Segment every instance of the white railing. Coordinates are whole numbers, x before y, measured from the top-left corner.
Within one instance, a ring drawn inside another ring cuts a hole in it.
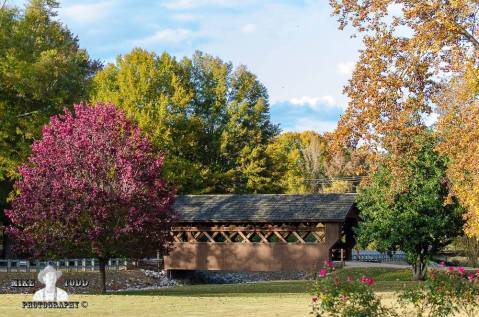
[[[406,255],[403,251],[398,251],[390,255],[386,253],[382,253],[378,251],[360,250],[359,253],[353,249],[352,254],[352,261],[369,262],[391,262],[406,261]]]

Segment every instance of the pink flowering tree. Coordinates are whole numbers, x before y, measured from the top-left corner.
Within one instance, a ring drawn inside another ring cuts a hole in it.
[[[170,228],[175,218],[172,207],[175,191],[160,177],[164,157],[155,151],[147,138],[143,136],[137,125],[114,106],[106,104],[91,106],[80,104],[75,106],[73,111],[65,110],[64,114],[52,117],[50,123],[44,127],[42,139],[34,142],[28,162],[19,168],[21,178],[16,184],[17,194],[12,203],[12,209],[5,212],[12,224],[6,231],[14,241],[16,251],[26,256],[49,259],[63,257],[94,257],[99,259],[102,289],[105,293],[105,265],[110,257],[127,257],[138,258],[168,250],[170,239]]]

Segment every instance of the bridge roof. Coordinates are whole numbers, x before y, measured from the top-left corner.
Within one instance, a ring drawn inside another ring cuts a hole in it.
[[[228,222],[232,223],[251,222],[263,223],[268,222],[340,222],[344,221],[354,206],[356,194],[310,194],[298,195],[276,194],[250,194],[244,195],[226,194],[224,195],[188,195],[178,196],[174,207],[178,213],[180,222],[196,222],[200,223],[217,222]]]

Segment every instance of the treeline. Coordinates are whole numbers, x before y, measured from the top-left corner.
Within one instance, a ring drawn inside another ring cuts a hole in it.
[[[313,132],[295,133],[281,133],[280,127],[270,121],[269,104],[267,90],[257,77],[244,66],[235,67],[230,63],[198,51],[190,58],[177,59],[167,53],[158,54],[138,48],[123,56],[118,56],[116,63],[104,65],[89,56],[86,50],[80,48],[78,40],[56,17],[57,1],[33,0],[23,9],[6,4],[1,7],[0,20],[0,209],[4,209],[13,193],[13,184],[18,176],[16,168],[28,158],[33,141],[39,138],[41,130],[51,116],[76,103],[111,102],[133,116],[152,141],[166,156],[164,177],[175,185],[178,193],[302,193],[320,191],[349,191],[351,186],[343,181],[320,186],[314,179],[351,175],[362,161],[347,151],[334,155],[329,147],[330,137]]]
[[[234,68],[232,64],[198,51],[190,58],[184,58],[180,61],[166,53],[160,55],[137,48],[128,54],[118,57],[115,64],[109,64],[95,75],[89,101],[93,102],[111,102],[133,116],[155,145],[166,154],[164,177],[174,183],[179,193],[300,193],[324,191],[350,191],[351,182],[336,182],[325,186],[317,184],[316,179],[351,175],[361,161],[349,153],[333,154],[329,146],[330,136],[309,131],[301,133],[280,133],[280,127],[270,122],[268,97],[266,88],[258,81],[257,77],[243,66]]]

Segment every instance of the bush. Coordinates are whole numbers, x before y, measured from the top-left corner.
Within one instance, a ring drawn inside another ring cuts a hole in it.
[[[375,283],[372,277],[362,276],[358,278],[341,274],[337,274],[331,262],[327,261],[324,268],[319,271],[318,277],[311,288],[312,298],[312,314],[316,317],[365,317],[388,316],[442,317],[453,316],[458,313],[471,317],[479,316],[479,273],[467,273],[461,266],[457,269],[453,267],[430,271],[425,282],[421,282],[396,294],[398,298],[398,305],[394,307],[387,307],[383,306],[380,299],[370,287]]]
[[[345,278],[338,276],[331,261],[326,261],[326,267],[320,270],[318,279],[315,282],[311,290],[312,296],[312,314],[316,317],[354,317],[395,316],[395,313],[382,305],[380,300],[369,287],[374,284],[374,278],[363,276],[359,278],[355,278],[348,276]]]
[[[451,316],[461,312],[465,316],[469,316],[473,317],[479,315],[479,273],[466,273],[464,269],[460,267],[457,270],[452,266],[445,270],[431,270],[426,281],[421,283],[414,287],[407,289],[398,295],[400,303],[407,305],[414,310],[414,316],[421,317],[430,316],[439,317]]]

